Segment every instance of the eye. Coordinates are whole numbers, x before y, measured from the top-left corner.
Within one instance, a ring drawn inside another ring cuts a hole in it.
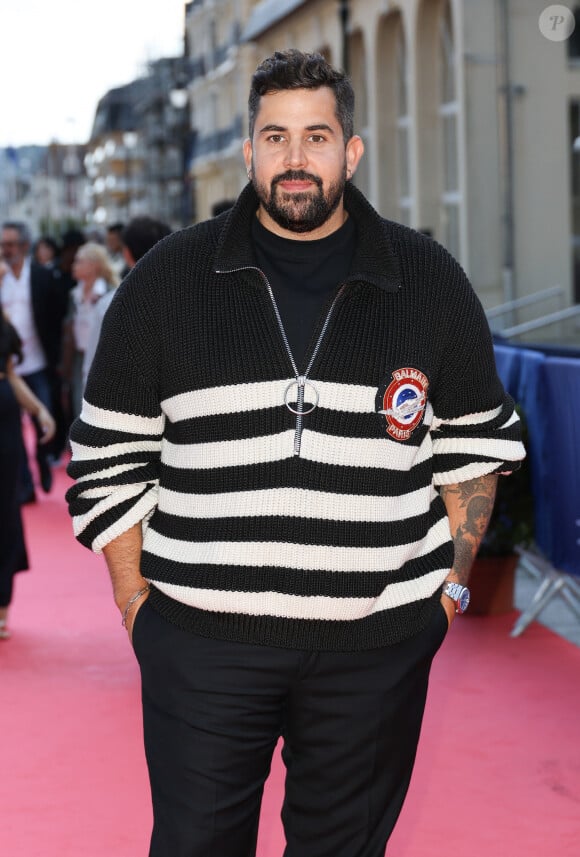
[[[277,133],[275,134],[271,134],[267,139],[268,141],[276,144],[277,143],[283,142],[285,138],[282,134]]]
[[[312,134],[308,137],[308,141],[312,143],[317,144],[325,142],[325,138],[326,139],[323,135],[319,134]]]

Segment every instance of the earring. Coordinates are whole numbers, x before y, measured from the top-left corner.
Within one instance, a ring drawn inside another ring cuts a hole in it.
[[[252,177],[252,173],[250,168],[247,172],[248,181],[249,179],[251,182]]]

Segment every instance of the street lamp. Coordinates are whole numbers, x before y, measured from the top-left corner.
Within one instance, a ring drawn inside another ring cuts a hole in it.
[[[125,152],[125,205],[126,219],[130,219],[131,203],[131,193],[132,165],[132,150],[136,147],[138,140],[138,134],[133,131],[128,131],[123,133],[122,139]]]
[[[178,111],[179,116],[178,133],[181,163],[181,195],[180,218],[182,227],[189,225],[192,217],[192,201],[190,196],[189,163],[190,148],[189,143],[191,139],[189,113],[187,109],[189,102],[189,93],[186,87],[176,87],[169,92],[170,104]]]
[[[350,4],[349,0],[339,0],[339,17],[341,26],[342,48],[342,66],[343,70],[347,75],[349,72],[349,57],[348,34],[350,15]]]

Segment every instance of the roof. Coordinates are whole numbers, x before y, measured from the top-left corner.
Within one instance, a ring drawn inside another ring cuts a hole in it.
[[[256,5],[252,11],[247,24],[242,33],[241,40],[247,42],[252,40],[261,35],[280,21],[305,4],[308,0],[263,0]]]

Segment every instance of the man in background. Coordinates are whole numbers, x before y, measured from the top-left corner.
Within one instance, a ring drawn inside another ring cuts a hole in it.
[[[105,239],[105,244],[109,253],[113,266],[121,281],[128,271],[128,267],[125,261],[123,251],[122,233],[125,225],[119,221],[107,227]]]

